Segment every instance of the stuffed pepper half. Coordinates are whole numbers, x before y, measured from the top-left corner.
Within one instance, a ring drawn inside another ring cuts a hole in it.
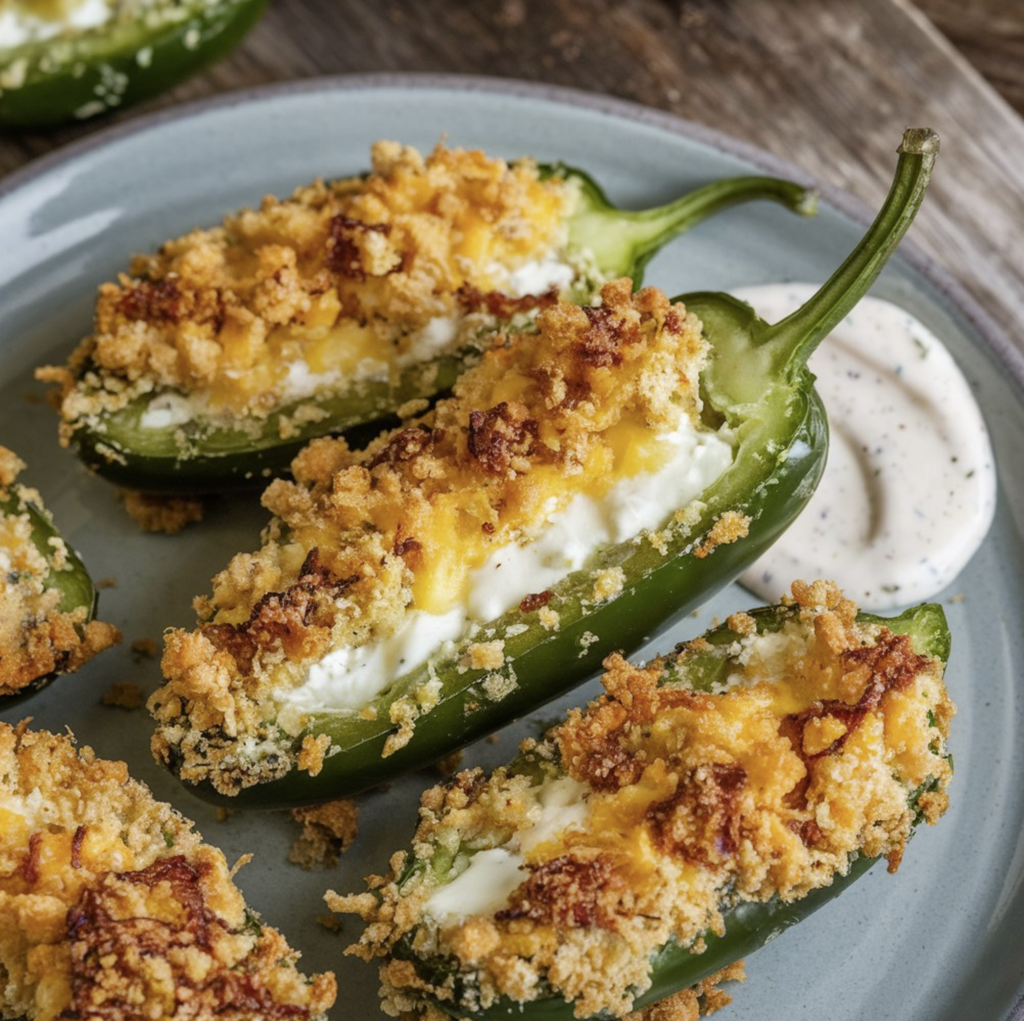
[[[61,537],[43,506],[39,493],[15,482],[25,465],[12,451],[0,446],[0,708],[8,707],[15,701],[35,691],[62,674],[72,672],[100,652],[122,640],[117,627],[93,619],[97,594],[83,564]]]
[[[770,178],[752,177],[715,182],[666,206],[640,212],[618,211],[584,173],[563,167],[541,168],[528,159],[512,164],[477,152],[439,147],[426,158],[410,148],[382,141],[373,147],[373,171],[368,176],[306,186],[285,202],[267,198],[258,210],[243,210],[212,230],[196,230],[133,262],[130,274],[100,288],[93,333],[76,350],[67,368],[41,369],[41,377],[62,384],[62,435],[98,473],[134,488],[158,491],[217,491],[283,473],[302,442],[388,417],[409,400],[433,397],[480,356],[497,322],[527,330],[537,309],[558,299],[594,300],[603,281],[621,276],[635,278],[657,247],[710,214],[738,202],[767,197],[804,212],[813,210],[813,196],[800,186]]]
[[[942,680],[950,640],[940,608],[926,605],[889,621],[863,615],[829,583],[794,584],[792,597],[780,606],[732,615],[723,626],[642,668],[613,655],[606,662],[605,695],[552,730],[541,742],[527,741],[520,758],[488,777],[473,769],[424,794],[412,852],[393,857],[391,875],[371,878],[369,893],[327,899],[338,910],[360,913],[369,924],[354,953],[388,959],[382,970],[385,1012],[394,1014],[430,1003],[459,1018],[613,1018],[693,984],[763,943],[840,891],[881,856],[895,872],[916,822],[935,822],[946,808],[950,768],[945,744],[952,707]]]
[[[297,956],[280,934],[247,909],[221,852],[203,843],[190,824],[168,805],[154,800],[147,787],[129,778],[124,763],[97,759],[89,748],[76,749],[69,737],[0,724],[0,994],[0,1017],[39,1021],[78,1018],[130,1019],[157,1018],[167,1021],[215,1017],[227,1021],[279,1018],[322,1019],[336,996],[332,973],[307,978],[295,967]]]

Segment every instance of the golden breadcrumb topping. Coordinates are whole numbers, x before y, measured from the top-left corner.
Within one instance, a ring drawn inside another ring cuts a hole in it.
[[[699,424],[698,376],[707,351],[697,320],[652,287],[632,295],[629,280],[605,284],[599,308],[559,303],[538,315],[538,336],[504,336],[477,367],[461,376],[452,398],[354,453],[342,439],[315,440],[293,461],[294,481],[275,480],[265,492],[263,504],[275,514],[259,552],[238,555],[214,581],[213,595],[196,603],[203,622],[195,631],[169,631],[163,663],[167,683],[150,701],[160,726],[154,746],[159,759],[175,762],[186,781],[210,780],[226,793],[268,777],[264,769],[289,770],[294,755],[275,749],[272,767],[246,762],[239,749],[243,740],[262,755],[279,726],[297,734],[304,721],[270,718],[276,709],[273,692],[302,686],[312,665],[337,648],[361,646],[390,636],[412,610],[441,615],[466,604],[470,574],[498,549],[528,542],[579,493],[600,498],[617,479],[656,469],[671,451],[659,437],[684,422]],[[421,692],[416,702],[394,706],[391,719],[401,727],[388,751],[409,738],[415,717],[429,704],[431,692]],[[502,664],[501,640],[476,642],[466,653],[466,668]],[[593,595],[610,599],[622,590],[622,577],[612,569],[598,575]],[[319,770],[328,748],[303,747],[303,768]]]
[[[220,1018],[236,1021],[279,1018],[319,1018],[335,1001],[335,979],[330,973],[308,979],[295,968],[296,956],[279,933],[248,912],[220,851],[202,843],[192,826],[168,805],[155,801],[146,787],[130,779],[123,763],[96,759],[89,748],[76,749],[69,738],[0,723],[0,962],[0,1017],[45,1021],[67,1018],[122,1020]]]
[[[9,450],[0,446],[0,697],[13,694],[52,674],[73,672],[99,652],[121,641],[120,631],[111,625],[88,619],[93,608],[82,606],[69,611],[61,608],[62,592],[51,583],[54,572],[75,570],[61,539],[51,538],[45,555],[32,541],[36,527],[28,505],[45,515],[40,494],[15,482],[25,464]]]
[[[856,609],[832,584],[794,585],[793,611],[780,630],[759,636],[746,627],[731,648],[733,674],[704,692],[685,683],[686,663],[713,650],[706,640],[691,643],[675,658],[636,668],[615,654],[606,661],[605,694],[583,710],[576,710],[540,744],[529,742],[524,766],[498,769],[490,778],[471,770],[424,794],[412,854],[395,855],[389,876],[370,877],[370,893],[328,899],[332,909],[360,914],[368,924],[352,954],[390,957],[382,969],[386,1008],[394,1012],[427,995],[467,1011],[489,1006],[502,996],[521,1003],[552,994],[566,998],[581,1018],[602,1011],[621,1017],[650,983],[650,955],[670,940],[699,954],[705,933],[723,934],[727,909],[738,903],[797,899],[847,873],[853,855],[886,856],[895,870],[918,813],[933,823],[946,808],[950,769],[943,747],[953,709],[942,682],[943,663],[915,652],[910,637],[856,621]],[[519,864],[519,878],[488,886],[486,863],[474,881],[475,856],[484,851]]]
[[[743,961],[738,961],[715,973],[695,985],[626,1015],[623,1021],[697,1021],[701,1017],[709,1016],[732,1002],[732,997],[719,987],[726,982],[745,981],[746,975]],[[403,1009],[396,1015],[403,1021],[449,1021],[451,1015],[432,1004],[417,1002],[409,1009]]]
[[[742,982],[746,978],[744,962],[738,961],[711,975],[695,985],[626,1015],[624,1021],[696,1021],[703,1016],[708,1016],[725,1007],[732,1001],[731,996],[719,987],[724,983],[736,981]]]
[[[199,398],[192,411],[261,418],[281,404],[326,389],[340,390],[363,376],[386,377],[396,369],[464,346],[483,318],[529,311],[554,299],[558,287],[537,296],[514,297],[509,274],[526,264],[558,257],[567,239],[567,220],[577,193],[561,179],[541,180],[536,165],[527,159],[512,165],[474,150],[437,148],[425,158],[412,148],[384,141],[374,144],[370,175],[299,188],[288,201],[266,197],[258,210],[246,209],[225,219],[222,225],[167,241],[156,254],[135,256],[128,274],[99,288],[94,332],[74,353],[67,368],[41,369],[41,378],[61,384],[64,438],[96,412],[120,409],[138,396],[168,389]]]

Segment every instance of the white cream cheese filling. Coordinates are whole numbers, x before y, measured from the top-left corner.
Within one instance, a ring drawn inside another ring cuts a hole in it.
[[[0,808],[22,818],[30,828],[37,828],[56,822],[59,814],[55,806],[46,801],[37,786],[27,795],[12,793],[0,796]]]
[[[450,350],[456,343],[464,317],[457,315],[433,316],[420,331],[405,353],[398,358],[398,367],[403,368],[430,360]]]
[[[510,543],[495,551],[483,565],[470,572],[466,604],[443,615],[411,609],[403,625],[390,637],[360,646],[337,649],[311,667],[305,682],[292,689],[279,689],[274,696],[281,706],[279,719],[286,730],[295,726],[303,713],[347,711],[360,708],[415,665],[444,650],[446,644],[471,635],[474,629],[501,616],[530,594],[545,591],[572,572],[582,569],[601,547],[619,543],[662,526],[673,512],[688,505],[729,468],[733,448],[724,435],[700,431],[685,416],[677,429],[660,437],[672,450],[658,470],[618,480],[600,500],[580,493],[562,510],[552,510],[538,537],[526,543]]]
[[[585,798],[588,788],[570,777],[562,777],[537,787],[537,804],[531,813],[530,824],[517,832],[505,846],[480,851],[473,855],[465,869],[452,881],[437,888],[424,905],[424,912],[442,926],[453,924],[473,915],[494,913],[506,905],[509,896],[526,878],[523,868],[526,854],[543,842],[554,839],[567,830],[584,828],[589,811]]]
[[[160,393],[152,399],[140,417],[139,426],[144,429],[160,429],[183,426],[195,418],[203,415],[208,402],[196,396],[189,396],[173,392]]]
[[[331,371],[320,373],[312,372],[305,361],[297,360],[288,364],[286,374],[280,385],[279,401],[283,403],[303,399],[348,383],[386,379],[393,369],[403,370],[433,360],[457,347],[465,317],[459,314],[433,316],[412,340],[407,349],[391,362],[378,358],[364,358],[350,372]],[[214,416],[207,395],[169,392],[155,396],[140,417],[139,427],[143,429],[162,429],[183,426],[194,420]],[[529,262],[507,274],[506,290],[513,297],[544,294],[553,287],[563,292],[576,279],[577,271],[571,264],[548,258]]]
[[[576,276],[576,270],[570,265],[555,258],[549,258],[532,261],[524,264],[509,274],[506,289],[510,296],[518,298],[530,295],[542,295],[554,288],[560,293],[570,287]]]

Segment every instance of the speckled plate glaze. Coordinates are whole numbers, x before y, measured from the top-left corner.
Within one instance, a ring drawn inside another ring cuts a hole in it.
[[[299,829],[286,813],[237,814],[222,822],[150,760],[148,716],[100,706],[101,695],[114,681],[135,681],[151,691],[159,682],[158,661],[133,659],[130,644],[192,621],[190,602],[235,550],[253,546],[265,517],[255,496],[214,502],[203,524],[173,538],[141,535],[118,506],[111,487],[88,474],[57,444],[55,418],[31,377],[34,365],[59,361],[89,329],[94,289],[126,265],[129,255],[273,192],[281,195],[317,176],[350,174],[366,167],[370,142],[388,136],[428,149],[440,139],[502,155],[562,159],[590,170],[619,204],[651,205],[713,178],[757,169],[798,176],[802,173],[740,143],[660,113],[602,97],[493,80],[403,76],[321,80],[235,95],[128,123],[40,161],[0,183],[0,440],[30,461],[26,480],[42,489],[59,524],[99,579],[113,580],[101,596],[102,615],[124,629],[126,644],[6,715],[12,721],[31,713],[37,726],[72,730],[104,756],[125,758],[134,773],[187,815],[233,860],[250,851],[256,857],[238,876],[249,900],[301,950],[307,969],[334,968],[342,988],[335,1019],[377,1017],[376,968],[341,954],[359,928],[348,920],[340,937],[318,924],[325,888],[352,891],[411,836],[419,792],[435,778],[418,774],[362,799],[360,839],[334,871],[304,872],[285,860]],[[916,836],[896,877],[876,868],[858,887],[748,960],[748,981],[734,990],[731,1021],[779,1019],[985,1021],[1024,1016],[1015,1006],[1024,987],[1024,688],[1018,678],[1024,652],[1022,579],[1024,504],[1018,437],[1024,435],[1024,354],[997,333],[954,283],[910,246],[888,270],[873,292],[903,304],[941,336],[963,368],[987,417],[1002,476],[997,518],[985,545],[954,585],[941,595],[956,639],[947,681],[959,708],[952,741],[956,759],[952,809],[939,827]],[[734,209],[675,242],[652,263],[647,279],[671,292],[798,279],[817,280],[846,255],[868,214],[821,183],[826,200],[817,221],[800,220],[772,206]],[[703,630],[713,618],[755,602],[743,589],[733,585],[695,616],[651,644],[652,653]],[[529,718],[467,753],[466,763],[497,764],[541,721]],[[594,690],[592,686],[542,714],[545,721]]]

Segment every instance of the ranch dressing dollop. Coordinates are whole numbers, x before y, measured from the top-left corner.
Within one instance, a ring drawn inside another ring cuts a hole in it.
[[[808,363],[829,416],[830,446],[824,477],[805,511],[767,553],[741,577],[740,583],[762,598],[775,601],[794,579],[832,578],[866,610],[889,610],[931,598],[951,583],[981,545],[993,518],[996,489],[994,459],[983,419],[968,384],[948,351],[926,326],[897,305],[875,298],[865,298],[819,347]],[[774,284],[740,289],[734,292],[769,322],[779,321],[806,301],[817,288],[806,284]]]

